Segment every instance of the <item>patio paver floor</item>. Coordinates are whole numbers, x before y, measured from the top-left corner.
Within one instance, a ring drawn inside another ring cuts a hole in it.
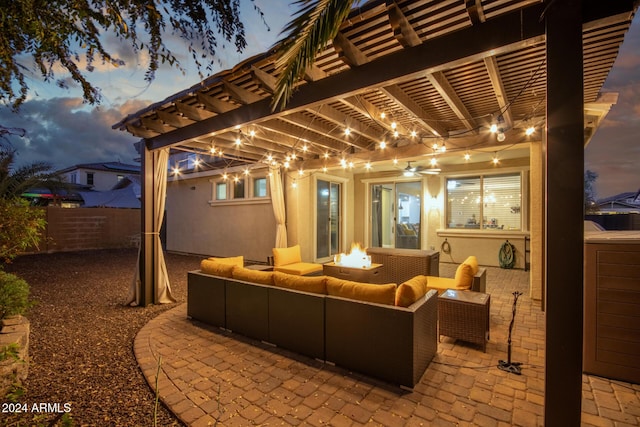
[[[226,426],[273,425],[344,426],[373,425],[393,427],[429,425],[446,426],[540,426],[544,424],[544,315],[539,306],[528,297],[528,271],[488,268],[487,292],[491,295],[491,336],[484,354],[478,346],[442,337],[437,354],[414,390],[407,390],[281,349],[187,319],[185,303],[164,313],[148,323],[139,333],[133,345],[138,363],[153,390],[158,390],[163,403],[186,424],[192,426],[222,425]],[[583,375],[582,426],[640,426],[640,386],[593,376]],[[498,361],[506,359],[508,326],[511,320],[514,291],[521,291],[512,339],[512,360],[523,363],[521,376],[497,370]],[[442,276],[452,277],[456,266],[442,263],[440,267]]]

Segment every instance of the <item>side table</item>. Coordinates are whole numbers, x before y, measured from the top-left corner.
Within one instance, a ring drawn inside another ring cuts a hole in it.
[[[459,291],[449,289],[440,295],[438,299],[439,335],[443,335],[469,342],[482,345],[483,352],[486,352],[486,343],[489,338],[490,310],[490,294],[470,291]]]

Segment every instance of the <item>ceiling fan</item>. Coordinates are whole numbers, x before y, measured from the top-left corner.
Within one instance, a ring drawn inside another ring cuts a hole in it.
[[[403,170],[403,176],[407,177],[411,177],[417,174],[428,175],[430,174],[433,175],[441,173],[441,169],[433,166],[426,168],[422,166],[413,166],[411,161],[407,161],[407,166]]]

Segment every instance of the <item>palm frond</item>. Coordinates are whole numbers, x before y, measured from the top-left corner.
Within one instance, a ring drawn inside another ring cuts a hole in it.
[[[12,168],[15,158],[15,151],[7,150],[0,150],[0,198],[10,199],[20,197],[21,194],[34,187],[41,186],[48,187],[52,185],[57,185],[60,180],[58,175],[52,171],[52,167],[49,163],[43,162],[36,162],[16,168]]]
[[[302,7],[283,31],[286,36],[277,43],[279,55],[276,64],[276,69],[283,69],[278,78],[275,92],[271,104],[272,110],[282,109],[292,96],[295,84],[302,76],[306,68],[313,63],[318,52],[331,40],[337,35],[341,24],[347,16],[355,0],[299,0],[294,3]]]

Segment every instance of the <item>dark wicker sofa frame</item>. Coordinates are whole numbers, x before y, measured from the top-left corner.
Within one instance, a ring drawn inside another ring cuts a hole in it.
[[[437,293],[431,290],[426,296],[407,308],[365,302],[257,284],[205,274],[199,271],[188,272],[187,315],[193,319],[284,348],[307,356],[406,387],[412,387],[418,382],[437,351]]]

